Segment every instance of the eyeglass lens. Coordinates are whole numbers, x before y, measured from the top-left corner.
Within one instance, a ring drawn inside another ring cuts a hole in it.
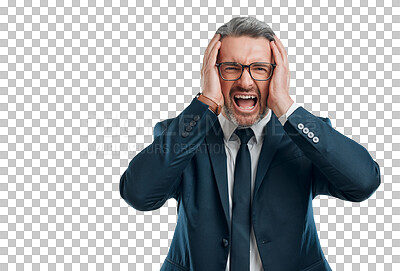
[[[256,80],[266,80],[271,76],[272,70],[272,66],[271,64],[263,63],[253,63],[250,67],[250,72],[252,77]],[[242,73],[242,66],[239,64],[231,63],[227,64],[223,63],[220,66],[220,71],[223,78],[223,79],[230,80],[235,80],[239,79]]]

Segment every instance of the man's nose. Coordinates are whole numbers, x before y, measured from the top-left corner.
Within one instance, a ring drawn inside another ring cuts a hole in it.
[[[247,67],[245,67],[242,74],[241,78],[237,80],[237,84],[244,88],[248,88],[254,84],[254,81],[251,76],[249,72],[249,68]]]

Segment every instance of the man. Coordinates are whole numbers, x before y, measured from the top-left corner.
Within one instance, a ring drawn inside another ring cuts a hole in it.
[[[305,270],[309,271],[331,270],[321,249],[313,216],[312,199],[319,195],[329,195],[340,199],[357,202],[367,199],[380,186],[380,169],[365,148],[333,129],[329,119],[316,117],[293,101],[289,95],[289,66],[285,48],[268,25],[253,18],[243,18],[237,17],[219,28],[206,49],[201,72],[202,94],[196,96],[185,110],[175,118],[157,123],[154,129],[154,142],[133,158],[120,180],[120,192],[123,199],[137,210],[146,211],[158,209],[171,197],[178,201],[178,219],[170,250],[160,270],[241,270]]]

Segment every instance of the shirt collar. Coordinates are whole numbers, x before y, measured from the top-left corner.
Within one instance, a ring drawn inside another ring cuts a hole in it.
[[[224,139],[225,141],[229,141],[229,140],[236,129],[237,127],[238,126],[229,120],[228,120],[222,113],[217,116],[224,134]],[[268,112],[266,116],[261,120],[258,123],[254,124],[250,127],[253,131],[255,135],[256,140],[256,144],[257,144],[263,140],[263,133],[265,125],[268,123],[271,117],[271,109],[268,109]]]

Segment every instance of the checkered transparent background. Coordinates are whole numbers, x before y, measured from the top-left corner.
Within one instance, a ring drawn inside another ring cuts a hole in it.
[[[369,200],[359,203],[346,202],[321,195],[313,201],[316,222],[324,252],[333,270],[400,270],[400,63],[400,0],[350,1],[271,1],[206,1],[178,1],[174,0],[102,1],[23,1],[1,0],[0,8],[0,270],[159,270],[172,239],[176,221],[176,202],[172,199],[157,211],[141,212],[129,207],[119,194],[119,179],[131,159],[141,150],[152,142],[152,128],[158,121],[178,115],[200,90],[200,71],[203,54],[216,29],[234,16],[254,16],[269,23],[283,42],[288,51],[291,71],[291,94],[294,100],[316,115],[330,118],[335,128],[366,147],[381,167],[382,183],[378,190]]]

